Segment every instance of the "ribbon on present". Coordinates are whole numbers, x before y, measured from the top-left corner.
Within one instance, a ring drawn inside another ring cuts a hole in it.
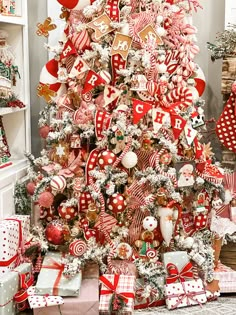
[[[61,279],[64,269],[64,264],[62,263],[60,263],[51,258],[50,257],[52,264],[50,265],[43,265],[42,268],[49,269],[58,270],[58,274],[54,283],[53,290],[53,295],[58,295],[59,285],[59,283]]]
[[[176,265],[172,263],[168,263],[166,268],[169,275],[166,279],[166,283],[169,284],[173,283],[179,280],[181,283],[187,280],[192,280],[193,278],[193,274],[191,261],[183,267],[181,271],[179,271]]]
[[[113,284],[104,276],[102,276],[99,278],[102,283],[107,287],[107,290],[102,289],[101,291],[101,295],[106,295],[115,294],[116,296],[121,298],[126,304],[128,303],[128,299],[130,298],[134,299],[135,296],[134,293],[128,292],[118,292],[118,285],[120,277],[120,275],[116,274],[114,276],[114,284]]]
[[[29,307],[27,299],[28,299],[28,295],[27,290],[30,286],[32,286],[34,282],[34,278],[31,272],[26,272],[28,273],[20,274],[19,275],[19,285],[20,289],[14,296],[14,301],[16,302],[17,308],[20,311],[22,311],[28,308]]]
[[[185,287],[185,283],[183,282],[182,281],[182,285],[184,292],[185,293],[178,294],[174,294],[168,295],[168,298],[178,298],[178,302],[172,306],[172,309],[174,309],[178,307],[183,301],[186,297],[187,301],[187,306],[192,305],[191,302],[191,301],[195,302],[200,305],[201,308],[202,306],[201,302],[196,299],[196,295],[200,295],[205,294],[205,292],[204,290],[200,291],[188,292],[187,291]]]
[[[8,218],[4,220],[10,221],[14,221],[18,223],[19,227],[19,241],[18,250],[16,254],[11,258],[8,260],[0,261],[0,267],[7,267],[13,263],[14,261],[15,265],[14,267],[17,267],[20,263],[22,258],[23,246],[23,239],[22,228],[22,224],[20,220],[18,219]]]

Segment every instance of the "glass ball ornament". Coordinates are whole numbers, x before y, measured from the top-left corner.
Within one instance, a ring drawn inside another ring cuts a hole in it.
[[[125,198],[122,194],[116,193],[112,195],[107,199],[107,207],[111,212],[116,213],[116,214],[124,211],[127,205],[126,199]]]
[[[112,151],[108,150],[104,150],[98,154],[98,159],[97,157],[98,164],[100,168],[100,169],[104,169],[106,165],[107,166],[112,166],[115,162],[117,157],[116,156]]]
[[[54,245],[63,245],[65,242],[66,236],[67,236],[69,232],[68,228],[66,228],[66,226],[59,221],[57,220],[55,220],[47,224],[45,231],[45,236],[49,243],[53,244]]]
[[[146,230],[150,231],[150,232],[154,230],[157,226],[157,219],[155,217],[151,216],[148,216],[144,218],[143,221],[143,228]]]
[[[38,199],[38,201],[39,205],[46,208],[50,208],[52,206],[54,199],[54,197],[52,193],[47,191],[42,192],[39,196]]]
[[[68,206],[62,203],[57,209],[58,211],[59,216],[63,219],[67,220],[71,220],[75,218],[77,216],[78,212],[77,208],[73,206]]]
[[[121,164],[128,169],[130,169],[134,167],[134,165],[135,167],[138,161],[138,158],[136,154],[137,153],[135,153],[131,151],[127,152],[123,158],[122,157]]]

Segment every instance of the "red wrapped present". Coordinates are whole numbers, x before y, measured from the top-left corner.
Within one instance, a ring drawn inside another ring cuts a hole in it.
[[[113,274],[106,274],[100,277],[101,284],[102,284],[100,293],[99,314],[105,315],[110,314],[110,307],[115,311],[119,310],[119,314],[126,315],[132,315],[134,307],[135,287],[135,278],[136,277],[132,276]],[[121,303],[125,304],[121,309],[120,307]]]
[[[20,264],[21,258],[21,254],[23,250],[24,243],[25,243],[28,236],[29,230],[29,216],[23,216],[17,215],[19,216],[13,216],[6,219],[0,222],[0,240],[1,244],[0,249],[0,275],[8,272],[13,269]]]

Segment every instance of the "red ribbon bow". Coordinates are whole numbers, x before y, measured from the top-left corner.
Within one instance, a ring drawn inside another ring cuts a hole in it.
[[[19,274],[19,285],[20,289],[14,296],[14,300],[17,304],[17,309],[20,311],[22,311],[28,308],[28,301],[27,303],[28,296],[27,289],[34,284],[34,279],[32,273],[28,272],[27,273],[21,274]]]
[[[193,279],[192,265],[190,261],[189,263],[186,264],[180,272],[179,271],[177,267],[177,266],[172,263],[168,263],[166,267],[169,275],[166,279],[166,283],[168,284],[173,283],[179,280],[181,282],[183,282],[187,280],[188,279]]]
[[[121,275],[115,274],[114,277],[114,284],[111,283],[105,276],[101,276],[100,279],[100,281],[109,289],[102,289],[101,291],[101,295],[106,295],[115,293],[115,294],[123,299],[126,304],[128,303],[128,299],[130,298],[134,299],[134,293],[128,292],[118,292],[117,287],[119,282],[120,276]]]
[[[58,270],[58,274],[54,283],[53,290],[53,295],[59,295],[58,293],[59,287],[59,283],[61,279],[64,269],[64,264],[58,262],[51,258],[52,264],[48,265],[43,265],[42,268]]]

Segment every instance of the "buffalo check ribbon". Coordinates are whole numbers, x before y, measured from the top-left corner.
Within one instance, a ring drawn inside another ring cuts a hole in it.
[[[120,275],[116,274],[114,276],[114,284],[113,284],[104,276],[102,276],[99,278],[102,283],[108,288],[104,290],[103,288],[101,291],[101,295],[106,295],[115,294],[123,299],[126,304],[128,303],[128,299],[130,298],[134,299],[135,296],[134,293],[128,292],[118,292],[117,288],[119,283]]]
[[[169,275],[166,279],[166,283],[168,284],[173,283],[179,280],[181,282],[183,282],[187,280],[192,280],[193,278],[193,274],[191,261],[183,267],[181,271],[179,271],[176,265],[172,263],[168,263],[166,267]]]
[[[58,292],[59,288],[59,284],[64,270],[64,264],[58,262],[51,258],[51,262],[53,262],[49,265],[43,265],[42,268],[49,269],[58,270],[58,274],[54,283],[53,288],[53,295],[59,295]]]

